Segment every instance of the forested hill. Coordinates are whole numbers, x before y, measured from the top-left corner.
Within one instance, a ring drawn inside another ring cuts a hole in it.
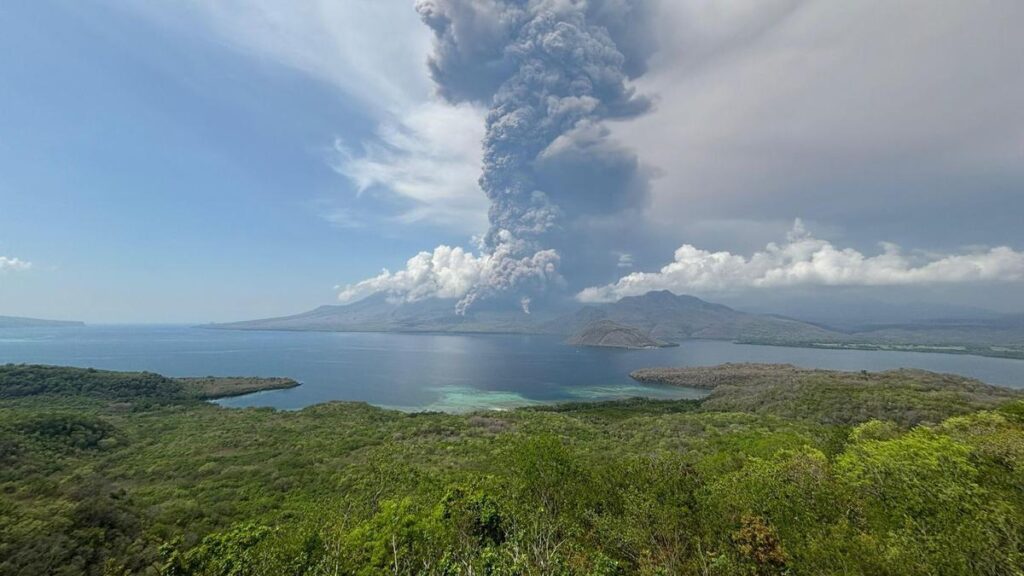
[[[603,347],[635,349],[653,348],[670,346],[669,343],[651,338],[639,329],[604,320],[598,320],[589,324],[566,341],[569,345],[578,346]]]
[[[0,575],[196,575],[573,574],[588,575],[1015,574],[1021,571],[1024,547],[1024,404],[1017,393],[954,377],[911,371],[839,373],[747,365],[686,372],[687,384],[701,381],[714,390],[706,401],[631,401],[568,405],[462,415],[397,413],[353,403],[331,403],[293,412],[224,408],[197,400],[182,381],[154,375],[0,365]]]

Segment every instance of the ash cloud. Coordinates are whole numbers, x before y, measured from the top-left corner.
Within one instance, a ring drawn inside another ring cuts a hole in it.
[[[415,8],[436,37],[428,65],[439,95],[454,104],[470,102],[488,107],[485,125],[483,171],[478,183],[490,202],[488,230],[481,242],[473,284],[465,288],[457,308],[462,313],[479,298],[546,286],[561,279],[557,267],[565,251],[559,247],[580,245],[584,228],[573,223],[629,211],[645,203],[649,191],[648,176],[633,153],[613,140],[603,122],[634,117],[649,110],[652,102],[636,92],[629,82],[646,71],[646,61],[654,50],[650,7],[645,0],[418,0]],[[451,290],[431,290],[429,279],[424,286],[409,282],[418,276],[413,261],[429,252],[410,260],[407,270],[382,276],[345,288],[341,298],[375,289],[414,299],[422,294],[451,295]],[[510,294],[527,303],[527,294]],[[452,275],[441,263],[440,275]]]
[[[489,214],[491,226],[485,240],[486,250],[496,250],[505,231],[529,248],[570,214],[600,213],[621,209],[633,195],[643,195],[644,182],[630,186],[640,169],[634,155],[612,142],[607,131],[600,124],[602,120],[633,117],[647,110],[651,103],[629,86],[630,76],[641,73],[650,48],[637,40],[636,26],[646,27],[646,9],[643,2],[605,1],[535,0],[420,0],[415,7],[436,36],[435,50],[428,63],[440,94],[452,102],[472,101],[489,106],[484,141],[484,168],[479,184],[491,202]],[[594,173],[605,178],[584,179]]]

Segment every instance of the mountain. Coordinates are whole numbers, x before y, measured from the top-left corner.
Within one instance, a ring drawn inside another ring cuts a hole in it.
[[[430,299],[413,302],[394,301],[385,294],[377,294],[348,305],[326,305],[304,313],[281,317],[230,323],[207,325],[211,328],[238,330],[274,330],[364,332],[452,332],[475,333],[537,333],[544,316],[528,314],[521,310],[500,309],[478,306],[462,317],[455,313],[456,299]]]
[[[20,317],[4,316],[0,316],[0,328],[18,328],[41,327],[67,327],[84,326],[84,322],[50,320]]]
[[[653,348],[671,346],[669,343],[651,338],[639,329],[606,320],[599,320],[589,324],[578,333],[568,339],[567,343],[574,346],[605,347],[635,349]]]
[[[780,343],[826,341],[843,338],[843,334],[808,323],[782,317],[744,313],[720,304],[711,303],[692,296],[676,295],[668,291],[656,291],[640,296],[624,298],[615,303],[586,306],[573,314],[562,317],[548,324],[549,331],[576,334],[595,321],[608,321],[639,329],[650,338],[671,342],[678,342],[689,339],[705,339],[776,342]]]
[[[464,316],[455,314],[455,300],[430,299],[411,303],[391,300],[387,295],[379,294],[348,305],[327,305],[298,315],[206,326],[217,329],[364,332],[513,333],[559,335],[578,345],[609,345],[640,348],[697,339],[727,340],[745,343],[839,349],[889,350],[975,354],[989,356],[1024,358],[1024,315],[1007,315],[974,319],[950,319],[836,329],[783,316],[749,313],[694,297],[661,291],[622,299],[614,303],[582,306],[571,312],[543,310],[528,314],[505,303],[483,302]]]
[[[611,304],[583,306],[574,312],[556,316],[483,306],[477,306],[464,316],[455,315],[455,301],[432,299],[410,303],[394,301],[382,293],[348,305],[326,305],[298,315],[207,326],[212,328],[238,330],[286,330],[309,331],[498,333],[545,333],[566,336],[584,345],[602,341],[633,344],[637,347],[657,346],[689,339],[715,339],[784,342],[833,341],[843,335],[814,325],[786,318],[745,313],[690,296],[678,296],[666,290],[623,299]]]

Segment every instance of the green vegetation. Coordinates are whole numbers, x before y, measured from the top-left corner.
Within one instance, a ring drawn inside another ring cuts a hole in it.
[[[992,345],[977,344],[980,339],[971,340],[969,336],[964,336],[959,339],[944,340],[937,344],[926,343],[926,334],[911,333],[900,340],[895,340],[891,337],[883,339],[880,335],[873,340],[871,334],[855,335],[844,341],[787,341],[770,338],[750,339],[738,339],[737,343],[744,344],[786,347],[845,350],[886,351],[974,355],[988,357],[1014,359],[1024,359],[1024,347],[1016,344],[1008,344],[1008,339]],[[1019,339],[1015,334],[1012,338]]]
[[[396,413],[353,403],[330,403],[291,413],[261,409],[230,410],[206,403],[180,381],[149,374],[122,374],[62,368],[0,366],[0,575],[81,574],[217,575],[436,574],[682,574],[735,575],[800,574],[1024,574],[1024,403],[1013,393],[960,379],[909,371],[875,374],[747,375],[745,384],[727,383],[720,374],[713,394],[705,401],[624,401],[461,415]]]
[[[183,384],[186,392],[203,399],[213,399],[244,395],[260,391],[284,389],[297,387],[300,383],[288,378],[231,377],[218,377],[208,376],[193,378],[175,378],[177,382]]]
[[[824,424],[855,424],[875,419],[895,422],[904,426],[940,422],[946,418],[994,408],[1009,400],[1022,397],[1020,392],[986,384],[977,380],[949,374],[939,374],[921,370],[903,369],[880,372],[846,372],[798,368],[792,365],[725,364],[709,368],[654,368],[635,371],[631,376],[641,382],[712,389],[712,393],[702,403],[703,409],[727,412],[756,412],[796,419],[813,419]]]
[[[666,342],[649,337],[645,333],[638,329],[607,320],[598,320],[588,324],[581,330],[567,340],[568,345],[577,346],[608,347],[615,348],[638,349],[675,346]]]
[[[293,388],[299,385],[296,381],[286,378],[224,377],[170,378],[147,372],[116,372],[91,369],[78,369],[50,366],[12,365],[0,366],[0,400],[29,397],[50,397],[60,401],[75,398],[87,398],[100,400],[123,401],[117,408],[150,407],[156,404],[178,404],[193,401],[235,396],[265,390]]]

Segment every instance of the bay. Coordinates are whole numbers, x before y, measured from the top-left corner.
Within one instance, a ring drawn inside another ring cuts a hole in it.
[[[658,366],[706,366],[729,362],[791,363],[803,367],[845,370],[880,370],[908,367],[970,376],[992,384],[1024,388],[1024,360],[927,353],[809,349],[744,345],[720,341],[689,341],[678,347],[652,350],[624,350],[569,347],[552,336],[228,331],[181,326],[130,325],[0,330],[0,363],[35,363],[119,370],[144,370],[172,376],[287,376],[302,382],[299,388],[259,393],[217,401],[228,407],[263,406],[291,410],[333,400],[358,401],[400,410],[433,410],[457,412],[563,402],[609,400],[636,396],[662,399],[699,398],[707,393],[700,390],[638,384],[627,376],[635,369]]]

